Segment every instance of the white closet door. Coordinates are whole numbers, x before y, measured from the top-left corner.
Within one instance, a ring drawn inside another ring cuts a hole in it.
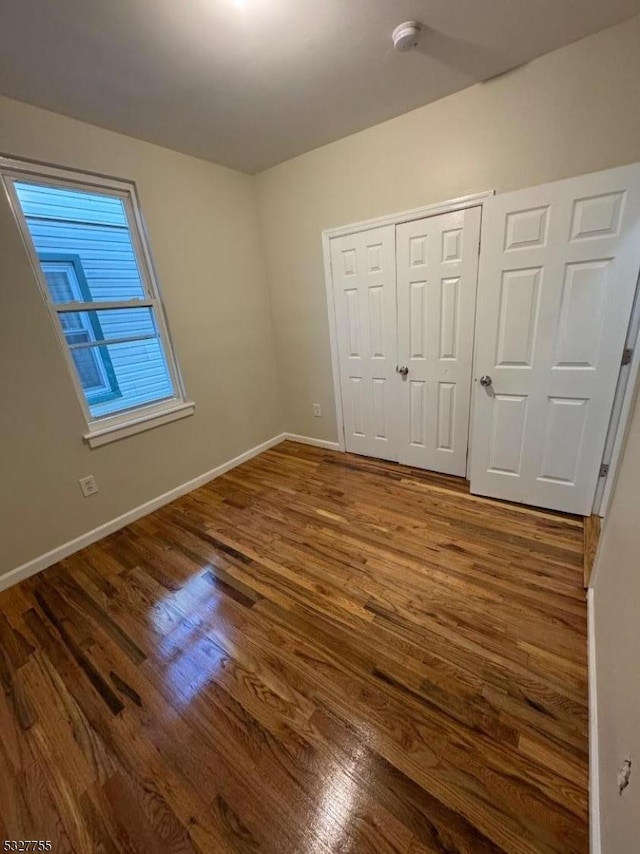
[[[476,380],[485,374],[493,382],[485,388],[476,381],[471,461],[471,489],[475,493],[586,515],[590,514],[640,265],[640,165],[634,165],[501,195],[488,200],[483,217],[476,338]]]
[[[396,461],[398,457],[398,415],[397,396],[399,385],[397,378],[395,247],[395,227],[387,226],[331,240],[331,258],[346,446],[347,451]]]
[[[403,373],[400,386],[401,418],[400,461],[413,466],[460,476],[466,475],[472,371],[473,345],[481,209],[477,207],[406,223],[397,227],[398,337],[398,359]]]

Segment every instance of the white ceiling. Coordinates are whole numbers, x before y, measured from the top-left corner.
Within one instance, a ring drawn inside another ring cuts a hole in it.
[[[0,93],[107,128],[253,173],[333,140],[408,111],[640,13],[640,0],[0,0]],[[411,54],[396,54],[389,39],[395,24],[414,18],[427,25],[421,47]]]

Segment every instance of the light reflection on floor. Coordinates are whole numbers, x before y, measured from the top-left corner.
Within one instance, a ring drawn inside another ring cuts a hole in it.
[[[169,592],[149,610],[149,620],[154,631],[162,637],[157,650],[167,666],[163,674],[167,686],[173,693],[172,699],[177,707],[183,708],[221,673],[230,657],[207,633],[207,627],[214,619],[219,629],[224,619],[218,612],[221,602],[221,596],[213,585],[203,577],[202,572],[213,568],[206,566],[185,582],[179,590]],[[190,619],[184,614],[192,614]]]
[[[224,629],[225,617],[220,613],[223,603],[217,589],[201,575],[206,567],[184,583],[179,591],[170,591],[149,610],[150,625],[162,638],[158,648],[166,667],[164,673],[165,683],[172,692],[174,706],[182,710],[213,681],[222,682],[222,674],[230,659],[230,653],[225,651],[206,629],[215,623],[217,633]],[[361,745],[355,748],[345,765],[335,764],[327,777],[325,787],[311,824],[309,837],[313,839],[308,850],[308,854],[347,849],[351,825],[361,806],[362,791],[357,778],[366,772],[367,750]]]
[[[366,774],[367,752],[363,745],[359,745],[353,752],[345,766],[336,766],[335,772],[327,777],[324,791],[312,822],[312,832],[314,839],[309,849],[309,854],[326,854],[327,850],[332,851],[348,851],[349,847],[347,839],[353,819],[358,815],[363,795],[362,786],[358,781],[358,776]]]

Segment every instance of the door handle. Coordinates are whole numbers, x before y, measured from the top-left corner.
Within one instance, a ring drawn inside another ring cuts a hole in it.
[[[397,366],[396,369],[397,373],[399,373],[404,379],[408,375],[409,369],[406,365],[401,367]]]
[[[481,386],[485,388],[491,387],[492,383],[492,377],[489,375],[482,375],[479,381]]]

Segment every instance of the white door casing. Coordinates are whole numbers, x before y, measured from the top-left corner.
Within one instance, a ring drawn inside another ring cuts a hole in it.
[[[640,264],[640,165],[627,166],[497,196],[486,201],[483,218],[476,329],[473,441],[471,457],[471,490],[475,493],[585,515],[591,510]],[[490,375],[493,384],[484,389],[478,381],[481,375]]]
[[[473,207],[398,225],[396,233],[398,321],[398,358],[400,366],[409,370],[400,380],[400,401],[401,409],[399,459],[401,463],[459,476],[466,476],[469,422],[481,207]]]
[[[346,450],[352,452],[394,461],[398,461],[398,378],[395,371],[397,363],[395,241],[395,227],[391,225],[332,239],[330,248],[340,372]]]

